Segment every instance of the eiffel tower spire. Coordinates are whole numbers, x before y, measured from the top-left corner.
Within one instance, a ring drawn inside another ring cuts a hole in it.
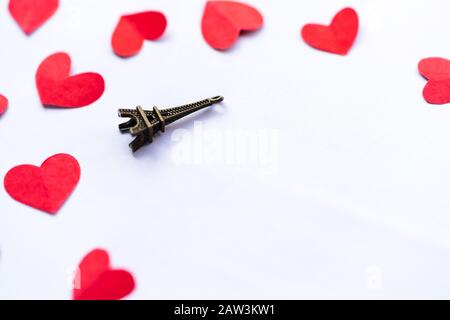
[[[135,152],[145,145],[153,142],[154,135],[159,132],[165,132],[165,127],[170,124],[191,114],[225,100],[222,96],[218,96],[207,99],[197,102],[177,107],[159,110],[156,106],[152,111],[144,110],[140,105],[135,109],[119,109],[118,113],[120,117],[131,119],[125,123],[119,125],[119,128],[122,133],[130,133],[131,135],[136,137],[130,145],[131,149]]]

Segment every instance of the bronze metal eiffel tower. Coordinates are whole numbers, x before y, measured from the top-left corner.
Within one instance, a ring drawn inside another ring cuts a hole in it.
[[[135,152],[145,145],[153,142],[153,138],[157,132],[165,132],[166,126],[174,122],[191,114],[225,100],[222,96],[218,96],[207,99],[197,102],[177,107],[160,110],[155,106],[152,111],[144,110],[140,105],[135,109],[119,109],[118,113],[120,117],[131,119],[125,123],[119,125],[119,128],[122,133],[130,133],[131,135],[137,137],[130,144],[131,149]]]

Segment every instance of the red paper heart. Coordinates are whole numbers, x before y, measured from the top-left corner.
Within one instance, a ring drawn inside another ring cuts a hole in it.
[[[43,61],[39,67],[36,74],[36,79],[37,87],[42,103],[46,106],[70,108],[83,107],[91,104],[100,98],[104,92],[105,86],[104,80],[101,75],[94,73],[85,73],[73,76],[70,76],[71,64],[71,60],[69,55],[65,53],[57,53],[50,56]]]
[[[358,33],[359,21],[356,11],[351,8],[346,8],[342,10],[334,17],[330,26],[326,26],[315,24],[308,24],[303,27],[302,32],[302,36],[305,42],[314,48],[336,54],[345,55],[348,53],[354,42]]]
[[[219,50],[226,50],[233,46],[242,31],[253,31],[261,28],[263,24],[263,18],[257,9],[242,3],[231,1],[209,1],[206,5],[202,21],[202,30],[203,36],[207,43],[212,47]]]
[[[166,30],[167,22],[166,17],[162,13],[154,11],[149,11],[131,15],[122,16],[112,36],[112,46],[114,51],[118,56],[125,57],[129,57],[138,53],[141,49],[145,40],[156,40],[162,36]]]
[[[450,103],[450,60],[442,58],[427,58],[419,61],[419,71],[422,76],[429,80],[424,89],[423,92],[424,99],[431,104],[445,104]]]
[[[22,165],[12,168],[6,175],[4,179],[4,185],[6,190],[12,198],[22,203],[51,214],[57,213],[76,186],[80,177],[80,166],[75,158],[67,154],[58,154],[49,158],[39,167],[28,165]]]
[[[135,289],[135,282],[133,277],[128,271],[122,270],[115,270],[111,269],[109,255],[105,250],[97,249],[85,256],[80,264],[75,277],[73,292],[73,300],[118,300],[130,294]]]
[[[9,10],[12,16],[26,34],[31,34],[49,19],[56,11],[59,5],[59,0],[10,0],[9,5]]]
[[[423,91],[423,95],[426,101],[431,104],[435,104],[440,105],[450,103],[450,78],[445,80],[429,80],[425,87]]]
[[[419,61],[419,71],[423,77],[429,80],[445,80],[450,78],[450,60],[442,58],[427,58]]]
[[[9,103],[7,98],[4,96],[0,94],[0,115],[1,115],[7,110],[8,106]]]

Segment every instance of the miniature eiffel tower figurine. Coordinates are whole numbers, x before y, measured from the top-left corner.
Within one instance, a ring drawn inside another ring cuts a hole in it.
[[[159,132],[165,132],[165,127],[170,124],[176,121],[200,110],[221,102],[225,99],[221,96],[217,96],[212,98],[178,107],[160,110],[155,106],[152,111],[143,110],[139,105],[136,110],[128,109],[119,109],[118,113],[119,117],[130,118],[130,120],[120,125],[119,128],[122,133],[129,133],[136,137],[134,141],[130,145],[131,149],[135,152],[145,145],[153,142],[154,135]]]

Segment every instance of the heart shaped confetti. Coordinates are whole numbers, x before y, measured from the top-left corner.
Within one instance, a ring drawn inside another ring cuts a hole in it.
[[[58,154],[49,158],[39,167],[31,165],[22,165],[12,168],[6,175],[4,179],[4,186],[9,195],[14,199],[24,204],[51,214],[56,214],[75,188],[80,178],[80,166],[75,158],[67,154]]]
[[[83,258],[76,273],[72,295],[74,300],[118,300],[123,298],[132,292],[135,287],[135,282],[133,277],[128,271],[111,269],[109,255],[105,250],[97,249],[91,252]]]
[[[305,42],[311,46],[317,49],[336,54],[345,55],[348,53],[356,38],[359,26],[359,19],[355,10],[351,8],[345,8],[338,13],[333,19],[330,26],[326,26],[317,24],[308,24],[303,27],[301,34]]]
[[[419,71],[422,76],[428,80],[445,80],[450,78],[450,60],[444,58],[440,58],[436,57],[437,58],[425,58],[419,62]]]
[[[235,43],[242,32],[254,31],[260,29],[263,24],[263,18],[258,10],[246,4],[232,1],[209,1],[206,5],[202,21],[202,30],[203,36],[207,43],[212,47],[219,50],[225,50],[231,48]]]
[[[26,34],[31,34],[43,24],[55,13],[58,8],[59,4],[59,0],[10,0],[9,5],[9,10],[12,16]]]
[[[103,77],[96,73],[85,73],[73,76],[70,76],[71,64],[71,60],[69,55],[65,53],[56,53],[45,59],[40,65],[36,74],[36,82],[38,91],[43,105],[53,107],[72,108],[83,107],[91,104],[99,99],[102,95],[105,89],[105,85]]]
[[[423,96],[428,103],[432,104],[441,105],[445,104],[450,103],[450,78],[445,80],[429,80],[423,91]]]
[[[0,115],[2,115],[7,109],[9,104],[8,99],[4,96],[0,94]]]
[[[146,40],[153,41],[159,39],[165,32],[167,25],[166,17],[162,13],[154,11],[144,12],[135,14],[122,16],[112,36],[112,46],[115,53],[121,57],[130,57],[137,54],[142,48],[145,39]]]
[[[450,60],[442,58],[427,58],[419,61],[419,71],[422,76],[428,80],[428,82],[425,87],[423,91],[423,97],[428,103],[433,104],[440,105],[450,103]]]

